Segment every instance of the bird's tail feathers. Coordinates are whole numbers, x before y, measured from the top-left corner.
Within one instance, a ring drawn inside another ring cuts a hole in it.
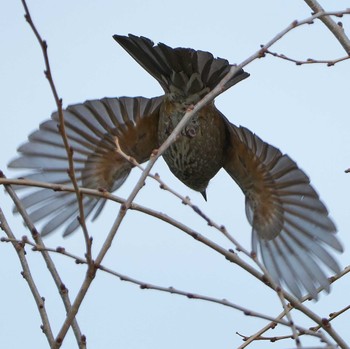
[[[220,58],[214,58],[211,53],[203,51],[198,51],[187,48],[173,48],[161,43],[155,45],[150,39],[129,34],[129,36],[124,36],[114,35],[113,37],[136,61],[158,81],[166,93],[174,92],[174,94],[183,95],[186,97],[199,95],[200,98],[217,86],[229,71],[231,66],[227,60]],[[224,86],[224,90],[230,87],[249,76],[249,74],[240,69]]]

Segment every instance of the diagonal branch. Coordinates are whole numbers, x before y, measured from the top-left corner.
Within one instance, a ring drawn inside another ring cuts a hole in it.
[[[243,343],[238,349],[242,349],[246,348],[249,344],[255,340],[259,339],[262,335],[270,329],[274,329],[276,326],[276,322],[274,321],[264,327],[254,334],[246,338],[244,345]],[[350,266],[347,266],[341,273],[336,275],[329,278],[330,283],[333,283],[344,276],[350,272]],[[282,311],[277,317],[276,315],[276,319],[280,319],[284,317],[285,315],[285,311]],[[334,318],[341,314],[338,314],[331,314],[328,320],[330,321],[334,319],[332,318]],[[308,296],[304,296],[301,301],[301,303],[306,302],[304,301],[308,300]],[[288,307],[290,309],[287,311],[291,311],[293,308],[290,303]],[[311,329],[314,330],[318,330],[321,328],[318,326]],[[331,315],[333,315],[333,317],[331,317]],[[321,289],[318,290],[321,291]]]
[[[73,152],[73,148],[69,146],[68,138],[66,133],[64,117],[62,106],[62,100],[59,96],[53,79],[47,49],[47,42],[43,40],[34,23],[25,0],[21,0],[25,11],[25,18],[34,33],[41,48],[43,54],[45,65],[45,75],[49,83],[56,105],[59,118],[59,123],[58,127],[62,138],[67,155],[68,163],[68,174],[75,189],[79,211],[79,215],[78,219],[83,231],[86,247],[87,258],[91,261],[92,260],[91,247],[92,241],[88,233],[85,218],[82,192],[80,192],[78,183],[76,178],[74,166]]]
[[[68,290],[62,280],[48,252],[44,250],[41,252],[42,256],[51,275],[55,283],[61,297],[64,305],[67,312],[71,309],[71,302],[68,294]],[[45,246],[43,241],[41,237],[26,211],[23,207],[21,201],[14,190],[11,185],[4,184],[6,190],[10,196],[14,203],[18,211],[21,215],[26,225],[30,231],[33,238],[36,243],[42,246]],[[72,328],[78,344],[81,349],[86,348],[85,338],[82,334],[75,318],[72,322]],[[0,171],[0,180],[7,180]]]
[[[337,24],[330,16],[331,15],[324,15],[319,18],[327,27],[333,34],[337,39],[344,49],[349,56],[350,54],[350,41],[341,25]],[[307,5],[317,14],[318,13],[324,13],[325,11],[321,5],[315,0],[304,0]]]
[[[48,316],[46,311],[44,298],[40,295],[30,271],[30,269],[26,258],[24,249],[24,245],[17,242],[13,241],[12,244],[17,254],[21,264],[23,270],[21,274],[26,281],[27,282],[37,306],[42,322],[42,330],[51,346],[53,345],[54,339]],[[15,237],[0,207],[0,228],[5,232],[9,239],[15,239]]]
[[[154,290],[186,297],[189,299],[198,300],[202,300],[207,302],[219,304],[223,306],[231,308],[241,312],[245,315],[263,319],[288,327],[291,326],[290,321],[283,320],[283,317],[277,319],[265,314],[254,311],[227,300],[182,290],[172,287],[166,287],[153,284],[146,282],[140,280],[115,271],[100,264],[99,270],[116,277],[122,281],[131,283],[138,286],[143,290]],[[2,238],[1,241],[26,245],[26,244],[32,246],[32,251],[39,251],[46,250],[46,251],[63,255],[74,260],[76,264],[87,264],[87,260],[68,252],[63,247],[50,248],[36,244],[28,240],[27,237],[22,237],[21,241],[10,238]],[[302,334],[317,337],[324,341],[326,341],[320,332],[309,330],[295,324],[296,329]],[[288,336],[290,339],[292,336]]]
[[[327,67],[331,67],[340,62],[342,62],[350,59],[350,55],[335,59],[327,59],[320,60],[322,59],[317,59],[309,58],[305,60],[300,60],[286,56],[286,55],[275,52],[272,52],[266,49],[265,53],[281,59],[284,60],[288,61],[293,62],[297,65],[316,64],[323,64],[327,66]]]

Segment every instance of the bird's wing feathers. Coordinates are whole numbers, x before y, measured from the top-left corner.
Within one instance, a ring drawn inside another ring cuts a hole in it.
[[[203,51],[198,51],[187,48],[173,48],[161,43],[155,46],[152,41],[144,37],[139,37],[130,34],[127,36],[113,35],[114,39],[147,71],[158,81],[166,93],[173,92],[178,95],[192,98],[196,97],[200,98],[215,87],[229,71],[231,66],[227,60],[220,58],[214,58],[211,53]],[[230,87],[249,76],[250,75],[241,69],[225,85],[226,89]],[[194,99],[193,103],[197,102]]]
[[[73,150],[73,155],[76,177],[80,186],[94,189],[103,188],[109,191],[114,191],[122,185],[132,168],[131,164],[116,151],[116,138],[123,152],[133,157],[140,163],[148,160],[152,150],[158,147],[157,134],[159,111],[162,96],[151,99],[140,97],[131,98],[127,97],[119,98],[106,98],[99,100],[93,100],[80,104],[70,106],[64,111],[65,127],[69,143]],[[10,168],[29,169],[33,171],[21,177],[34,180],[68,185],[72,184],[67,173],[68,164],[66,151],[64,147],[61,135],[58,130],[58,113],[53,113],[51,119],[41,124],[39,129],[31,134],[28,142],[18,148],[20,155],[9,164]],[[42,229],[42,234],[46,235],[56,229],[63,223],[68,222],[64,234],[68,234],[75,230],[78,226],[77,216],[78,208],[75,195],[62,192],[56,192],[45,189],[30,188],[22,199],[23,204],[28,210],[34,222],[46,219],[46,223]],[[84,203],[85,215],[88,216],[100,201],[100,206],[95,213],[96,218],[105,201],[89,197],[84,197]]]
[[[328,251],[329,247],[342,252],[342,247],[335,235],[336,227],[328,215],[328,211],[311,185],[308,177],[288,155],[284,155],[276,148],[264,142],[254,134],[244,127],[238,127],[228,124],[230,143],[226,154],[225,169],[241,188],[246,197],[246,211],[247,217],[252,227],[252,239],[253,251],[259,253],[268,271],[278,284],[281,279],[293,293],[300,298],[304,289],[308,291],[313,297],[317,298],[316,288],[321,286],[328,290],[329,283],[323,269],[324,265],[336,272],[340,271],[338,264]]]

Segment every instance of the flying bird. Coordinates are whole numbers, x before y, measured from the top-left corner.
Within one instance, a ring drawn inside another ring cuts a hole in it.
[[[340,268],[330,250],[343,251],[342,246],[336,236],[336,227],[307,176],[288,155],[284,154],[277,148],[265,142],[245,127],[233,125],[211,102],[195,114],[172,145],[162,155],[172,173],[189,188],[199,192],[206,198],[206,189],[209,182],[223,167],[245,194],[246,216],[252,228],[252,250],[259,255],[272,278],[279,285],[284,284],[298,299],[307,291],[316,300],[319,286],[329,291],[329,284],[325,268],[339,274]],[[142,163],[148,160],[153,150],[158,148],[167,138],[182,118],[188,108],[195,104],[216,87],[232,67],[227,60],[213,57],[212,53],[186,48],[172,48],[162,43],[156,45],[148,38],[131,35],[125,36],[114,35],[114,39],[149,73],[158,81],[164,91],[163,95],[155,98],[133,97],[105,98],[68,106],[64,111],[65,126],[69,142],[74,151],[74,165],[79,186],[96,189],[103,188],[112,193],[123,184],[134,166],[117,152],[116,140],[124,152]],[[29,141],[18,148],[19,156],[8,165],[12,168],[31,169],[25,178],[67,185],[71,183],[67,173],[67,155],[57,125],[59,121],[57,111],[44,123],[29,136]],[[28,211],[33,222],[45,221],[40,234],[46,235],[64,225],[64,236],[68,235],[78,228],[78,207],[75,194],[36,188],[32,188],[22,198],[22,203]],[[93,213],[95,219],[100,213],[106,200],[84,195],[83,200],[86,217]],[[247,78],[249,74],[241,69],[224,85],[226,89]]]

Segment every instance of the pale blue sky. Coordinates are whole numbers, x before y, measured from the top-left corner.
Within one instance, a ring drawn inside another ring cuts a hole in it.
[[[54,80],[65,105],[107,96],[155,96],[163,93],[157,83],[112,39],[112,35],[132,33],[145,36],[173,47],[182,46],[209,51],[234,63],[241,62],[295,19],[304,19],[311,11],[302,0],[234,1],[217,0],[213,3],[180,0],[170,7],[166,2],[133,0],[126,2],[104,1],[27,1],[33,18],[41,34],[48,42]],[[309,176],[338,226],[339,236],[345,247],[345,253],[338,257],[343,267],[349,264],[350,250],[349,194],[350,176],[343,173],[350,165],[348,86],[350,79],[350,61],[329,68],[319,65],[299,66],[267,56],[246,67],[251,77],[219,97],[216,104],[233,123],[246,126],[262,138],[290,155]],[[266,322],[252,319],[232,309],[174,295],[143,290],[100,272],[80,309],[78,320],[90,348],[234,348],[242,343],[237,331],[247,336],[262,327]],[[182,233],[158,221],[131,211],[123,223],[116,240],[104,263],[112,269],[144,281],[229,300],[254,310],[274,316],[280,312],[279,300],[272,292],[220,256]],[[0,19],[1,56],[0,61],[1,135],[0,167],[8,177],[17,175],[5,169],[7,164],[16,154],[16,149],[37,126],[49,117],[55,106],[48,84],[43,74],[44,66],[41,52],[33,34],[23,18],[24,12],[20,0],[1,3]],[[40,319],[28,287],[20,275],[21,268],[12,246],[1,243],[0,298],[2,302],[0,317],[0,348],[45,347],[48,343],[39,328]],[[164,181],[184,195],[189,195],[197,205],[215,221],[226,226],[241,243],[250,249],[250,229],[245,217],[243,195],[223,170],[211,183],[208,190],[208,202],[175,179],[163,162],[159,161],[153,171],[159,173]],[[314,58],[325,59],[337,58],[345,55],[340,45],[320,22],[310,26],[297,28],[271,49],[299,59]],[[174,216],[227,248],[233,247],[187,207],[169,194],[159,190],[157,184],[149,180],[135,201]],[[40,292],[44,296],[54,332],[58,330],[64,317],[63,306],[39,254],[27,252]],[[330,296],[321,295],[320,302],[307,304],[323,317],[347,305],[350,289],[348,276],[333,286]],[[72,297],[77,293],[85,268],[61,256],[53,256]],[[96,222],[89,224],[89,231],[94,237],[94,251],[97,251],[118,211],[118,205],[110,203]],[[57,232],[45,240],[49,247],[63,246],[71,252],[82,255],[85,249],[80,232],[65,240]],[[19,217],[11,215],[11,200],[1,191],[0,202],[17,237],[28,234]],[[350,344],[350,313],[345,313],[333,325]],[[135,171],[117,195],[126,197],[140,174]],[[345,1],[321,1],[327,9],[344,9]],[[74,348],[74,339],[71,332],[62,348]],[[294,342],[271,344],[275,348],[294,347]],[[307,327],[312,324],[296,314],[296,320]],[[341,20],[350,34],[350,17]],[[278,328],[272,334],[290,334],[287,329]],[[266,343],[255,343],[252,348],[266,348]],[[317,345],[316,341],[302,339],[303,343]]]

